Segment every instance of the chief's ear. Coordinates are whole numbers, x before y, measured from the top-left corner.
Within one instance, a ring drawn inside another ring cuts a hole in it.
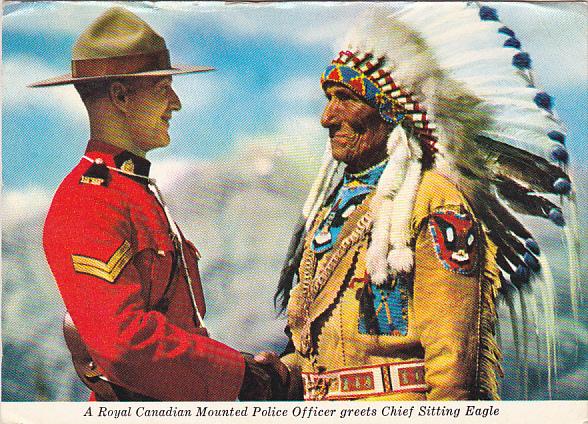
[[[128,111],[128,103],[129,89],[127,85],[119,81],[115,81],[110,84],[108,91],[109,97],[114,106],[122,112],[125,113]]]

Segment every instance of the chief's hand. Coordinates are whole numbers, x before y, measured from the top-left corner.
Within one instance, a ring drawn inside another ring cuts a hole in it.
[[[245,372],[239,396],[239,400],[243,401],[266,400],[272,400],[272,377],[271,377],[267,366],[260,364],[253,359],[253,355],[246,353],[242,353],[245,361]]]
[[[287,367],[274,352],[261,352],[254,356],[254,359],[257,363],[263,365],[268,371],[271,377],[272,396],[272,400],[287,400],[288,396],[288,391],[290,383],[290,373]]]

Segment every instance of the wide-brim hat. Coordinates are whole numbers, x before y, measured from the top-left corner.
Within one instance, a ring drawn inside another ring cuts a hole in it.
[[[131,12],[121,7],[115,7],[108,10],[94,21],[79,37],[73,47],[72,52],[71,73],[33,83],[28,87],[41,87],[63,85],[105,79],[132,77],[166,76],[210,71],[215,68],[203,66],[171,65],[169,52],[163,38],[152,29],[147,23]]]

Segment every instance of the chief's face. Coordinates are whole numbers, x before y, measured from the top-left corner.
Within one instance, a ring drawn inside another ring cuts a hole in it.
[[[143,78],[137,79],[128,95],[129,105],[127,115],[128,123],[133,142],[138,148],[145,152],[158,147],[166,147],[170,142],[169,131],[169,122],[173,111],[181,110],[181,103],[179,98],[171,86],[172,80],[170,76],[159,78]]]
[[[341,85],[334,84],[326,86],[325,93],[328,100],[321,119],[322,126],[329,129],[329,135],[331,140],[332,154],[335,160],[344,162],[349,165],[350,171],[355,172],[361,171],[380,162],[385,159],[387,138],[391,128],[380,116],[377,110],[364,101],[350,89]]]

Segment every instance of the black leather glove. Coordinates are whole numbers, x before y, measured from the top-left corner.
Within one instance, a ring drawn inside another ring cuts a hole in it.
[[[245,372],[239,396],[239,400],[244,401],[267,400],[272,400],[272,382],[273,378],[270,374],[269,367],[259,364],[253,359],[253,355],[246,353],[242,353],[245,361]]]
[[[272,395],[271,400],[288,400],[288,396],[290,381],[290,373],[288,372],[287,376],[286,381],[283,381],[282,378],[276,368],[272,365],[262,365],[266,370],[270,376],[271,380],[271,385]]]
[[[274,352],[261,352],[254,356],[254,359],[258,365],[262,367],[269,375],[271,383],[272,395],[271,400],[290,400],[293,393],[296,387],[290,387],[292,383],[291,373],[288,368]]]

